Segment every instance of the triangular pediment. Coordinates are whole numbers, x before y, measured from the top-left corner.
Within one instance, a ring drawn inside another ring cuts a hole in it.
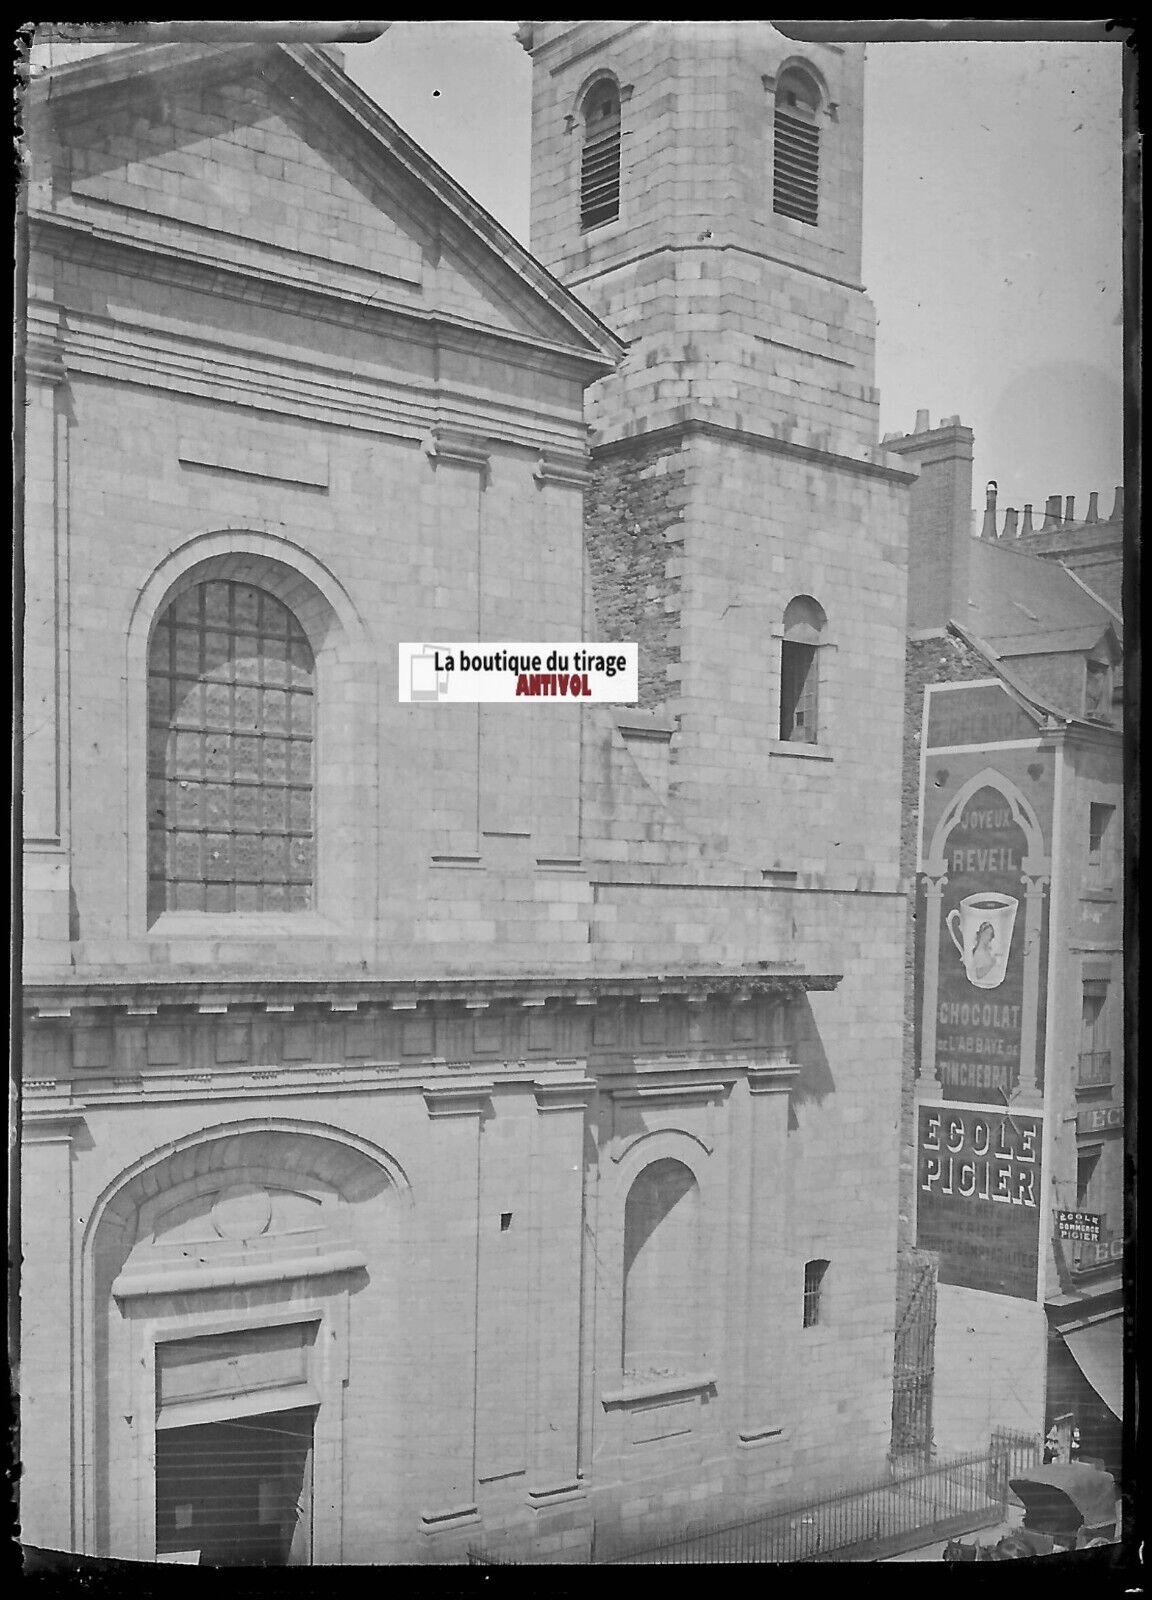
[[[84,218],[104,234],[122,233],[224,265],[344,293],[379,308],[400,307],[613,360],[612,337],[324,56],[305,47],[197,51],[143,48],[67,70],[50,124],[53,210],[59,215]]]

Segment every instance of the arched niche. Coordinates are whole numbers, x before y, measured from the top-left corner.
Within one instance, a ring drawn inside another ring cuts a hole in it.
[[[335,1127],[276,1120],[219,1125],[152,1152],[118,1177],[93,1210],[83,1252],[85,1328],[84,1505],[85,1548],[96,1553],[147,1560],[157,1557],[157,1488],[166,1430],[219,1429],[276,1412],[307,1419],[315,1470],[309,1491],[310,1560],[340,1560],[343,1510],[342,1468],[352,1326],[363,1350],[377,1341],[384,1350],[397,1338],[396,1281],[410,1199],[404,1172],[385,1152]]]

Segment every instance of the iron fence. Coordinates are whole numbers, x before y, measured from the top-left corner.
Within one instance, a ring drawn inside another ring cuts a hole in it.
[[[920,1542],[928,1543],[999,1522],[1006,1514],[1007,1483],[1036,1441],[1005,1433],[991,1449],[936,1462],[913,1470],[894,1471],[882,1479],[848,1488],[820,1500],[799,1502],[734,1523],[691,1526],[675,1538],[617,1548],[597,1558],[607,1564],[752,1563],[813,1562],[848,1557],[864,1561]]]
[[[1010,1480],[1043,1460],[1043,1438],[997,1427],[988,1450],[945,1459],[912,1468],[893,1466],[885,1477],[846,1488],[819,1500],[799,1500],[736,1522],[690,1524],[674,1538],[621,1541],[594,1538],[589,1560],[594,1564],[737,1564],[869,1560],[992,1525],[1006,1518]],[[531,1554],[498,1555],[474,1546],[467,1551],[468,1565],[513,1565],[532,1560]]]
[[[1026,1474],[1028,1469],[1043,1462],[1044,1438],[1040,1435],[996,1427],[992,1432],[990,1444],[990,1457],[995,1464],[997,1489],[1006,1500],[1010,1492],[1008,1486],[1011,1479]]]

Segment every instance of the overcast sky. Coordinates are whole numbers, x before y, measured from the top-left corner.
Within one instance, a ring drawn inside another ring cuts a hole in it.
[[[949,43],[868,45],[866,71],[864,281],[878,312],[877,380],[881,390],[881,432],[912,430],[918,408],[930,409],[932,423],[955,413],[976,432],[974,500],[982,505],[985,479],[998,480],[1001,507],[1073,493],[1081,512],[1096,489],[1105,515],[1122,476],[1121,45],[1112,43]],[[395,23],[378,41],[346,47],[346,69],[426,150],[522,241],[528,237],[531,63],[508,22]]]

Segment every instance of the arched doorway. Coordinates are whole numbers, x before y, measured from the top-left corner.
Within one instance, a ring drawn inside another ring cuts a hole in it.
[[[374,1306],[401,1228],[403,1176],[388,1157],[341,1131],[283,1122],[209,1129],[138,1163],[106,1197],[89,1238],[86,1269],[95,1360],[88,1416],[90,1479],[87,1548],[115,1556],[206,1565],[284,1565],[341,1561],[345,1412],[350,1329],[357,1314],[358,1338],[388,1337],[362,1304]]]

